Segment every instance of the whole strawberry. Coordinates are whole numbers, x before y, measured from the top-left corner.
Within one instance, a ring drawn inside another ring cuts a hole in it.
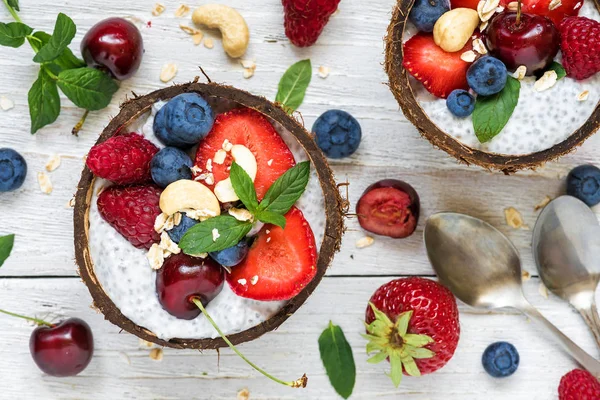
[[[98,198],[97,203],[100,215],[123,236],[137,248],[150,248],[152,244],[160,241],[160,236],[154,229],[154,224],[157,217],[161,212],[159,205],[159,201],[162,190],[155,185],[138,185],[122,187],[113,186],[103,191]]]
[[[130,133],[126,134],[114,136],[102,143],[92,146],[85,163],[96,176],[106,179],[118,184],[124,184],[143,183],[151,180],[150,167],[150,162],[153,156],[158,152],[158,148],[152,143],[137,133]]]
[[[566,17],[560,25],[561,47],[563,57],[562,62],[568,76],[580,80],[590,77],[600,71],[600,22],[584,17]]]
[[[575,369],[562,377],[558,390],[559,392],[559,400],[596,400],[600,399],[600,382],[589,372],[579,369]]]
[[[285,31],[286,35],[294,45],[301,47],[305,47],[313,45],[317,40],[330,17],[337,9],[340,0],[281,0],[284,7],[284,17]]]
[[[363,336],[368,339],[367,352],[378,352],[368,362],[375,363],[388,359],[391,364],[391,378],[396,387],[400,384],[403,373],[412,376],[417,376],[432,373],[443,367],[452,357],[457,347],[460,335],[459,314],[455,298],[448,289],[434,281],[417,277],[412,277],[392,281],[380,287],[372,296],[366,311],[366,322],[368,334]]]

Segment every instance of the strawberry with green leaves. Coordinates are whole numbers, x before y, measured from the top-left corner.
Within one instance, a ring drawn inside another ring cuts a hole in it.
[[[370,299],[365,318],[367,333],[364,337],[368,340],[367,353],[375,353],[368,361],[372,363],[378,363],[387,359],[391,365],[390,377],[397,388],[401,382],[402,375],[418,376],[432,373],[445,366],[454,354],[460,337],[459,314],[455,298],[447,288],[432,280],[416,277],[392,280],[377,289]]]

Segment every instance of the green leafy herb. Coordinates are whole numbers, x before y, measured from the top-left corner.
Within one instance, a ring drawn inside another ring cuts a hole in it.
[[[60,113],[60,100],[57,88],[56,83],[43,68],[39,72],[38,78],[31,87],[28,94],[28,99],[31,122],[31,133],[33,133],[42,127],[55,121]]]
[[[289,113],[295,111],[302,103],[304,99],[306,91],[310,83],[312,76],[312,67],[310,59],[306,59],[293,64],[284,74],[280,80],[276,97],[276,102],[280,103]]]
[[[16,48],[20,47],[24,42],[26,37],[32,33],[33,29],[23,23],[15,22],[10,23],[0,23],[0,45],[5,46]]]
[[[520,91],[520,82],[516,79],[509,76],[503,90],[496,94],[489,96],[478,96],[476,101],[472,119],[476,136],[481,143],[487,142],[500,133],[512,115],[517,105]]]
[[[232,185],[236,194],[242,202],[251,213],[255,213],[258,207],[258,201],[253,181],[244,169],[234,162],[231,164],[230,177]]]
[[[44,45],[41,48],[34,57],[32,61],[39,63],[49,62],[59,57],[71,42],[75,35],[76,31],[76,26],[71,18],[62,13],[59,13],[55,25],[53,33],[49,41]]]
[[[14,10],[19,11],[20,11],[18,0],[7,0],[7,2],[8,6],[13,8]]]
[[[0,239],[0,267],[1,267],[9,256],[12,250],[14,243],[14,239],[15,235],[14,234],[10,234],[10,235],[1,236]]]
[[[63,52],[60,56],[53,60],[52,64],[56,65],[59,69],[53,73],[57,74],[65,70],[85,67],[86,63],[82,60],[76,57],[73,53],[69,48],[65,48]],[[33,37],[39,39],[40,47],[46,45],[52,36],[42,31],[38,31],[33,34]]]
[[[352,393],[355,384],[356,370],[352,350],[341,328],[335,325],[330,321],[328,328],[324,330],[318,339],[320,354],[328,376],[331,383],[337,393],[345,399],[348,399]]]
[[[252,223],[239,221],[232,216],[224,215],[210,218],[192,227],[185,233],[180,242],[179,246],[185,254],[193,255],[210,252],[219,251],[236,245],[252,228]]]
[[[110,103],[112,96],[118,89],[118,85],[106,74],[96,69],[86,68],[79,68],[75,69],[69,69],[61,72],[58,76],[57,84],[63,93],[77,106],[92,111],[104,108]]]
[[[559,63],[558,62],[554,61],[547,70],[547,71],[551,71],[551,70],[555,71],[557,75],[557,79],[559,80],[563,78],[567,75],[565,68]]]
[[[268,211],[260,211],[254,216],[259,220],[264,223],[272,224],[280,227],[285,230],[286,222],[286,218],[282,215],[274,212]]]
[[[306,161],[298,164],[287,171],[274,182],[265,195],[259,207],[259,211],[268,211],[280,214],[284,214],[288,212],[291,207],[295,204],[305,190],[310,177],[310,163]]]

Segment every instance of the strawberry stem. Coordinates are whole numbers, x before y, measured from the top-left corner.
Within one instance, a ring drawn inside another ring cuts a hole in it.
[[[0,313],[6,314],[7,315],[24,319],[35,323],[40,326],[47,326],[51,327],[55,325],[43,320],[14,313],[4,310],[0,309]]]
[[[280,384],[294,388],[302,388],[306,387],[307,381],[308,379],[305,373],[302,377],[295,381],[287,382],[274,377],[253,363],[244,356],[230,341],[223,333],[218,326],[210,316],[198,298],[192,298],[193,303],[198,307],[210,323],[230,348],[240,357],[248,364],[256,370],[268,378]]]

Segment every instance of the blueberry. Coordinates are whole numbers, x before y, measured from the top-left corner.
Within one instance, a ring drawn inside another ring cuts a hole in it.
[[[451,92],[446,101],[446,105],[452,114],[458,117],[464,118],[472,114],[475,107],[475,98],[467,91],[460,89],[458,89]]]
[[[317,144],[328,158],[344,158],[354,153],[357,149],[360,143],[362,133],[360,125],[357,120],[348,113],[341,110],[329,110],[322,114],[315,122],[312,129],[316,137]]]
[[[212,128],[214,121],[214,115],[211,107],[201,96],[195,93],[184,93],[173,98],[164,106],[159,110],[155,117],[153,126],[154,132],[161,142],[168,146],[184,148],[188,148],[196,144],[206,137]]]
[[[432,32],[436,21],[445,13],[450,10],[450,5],[448,0],[416,0],[410,12],[409,17],[410,21],[416,26],[419,31],[428,32]]]
[[[164,188],[173,182],[184,179],[191,179],[192,177],[191,168],[193,164],[189,156],[183,151],[177,148],[171,147],[166,147],[155,154],[150,163],[152,178],[157,185]]]
[[[212,259],[223,266],[228,267],[233,267],[239,264],[247,255],[249,251],[249,246],[247,240],[242,240],[233,246],[217,252],[210,252],[209,254]]]
[[[572,170],[571,170],[567,178],[567,194],[578,198],[591,207],[600,203],[600,169],[593,165],[580,165]]]
[[[511,376],[518,369],[520,358],[518,352],[512,344],[505,342],[497,342],[490,345],[483,354],[482,359],[483,366],[487,373],[493,377],[499,378]]]
[[[2,148],[0,151],[0,192],[6,192],[15,190],[21,187],[25,179],[27,172],[27,165],[25,159],[18,153],[14,150],[9,148]]]
[[[467,72],[467,81],[470,87],[478,94],[483,96],[487,96],[495,94],[501,91],[505,86],[507,79],[507,69],[504,63],[496,58],[489,56],[485,56],[474,62],[469,68]]]
[[[199,223],[199,222],[191,218],[184,214],[180,223],[172,228],[171,230],[167,231],[172,241],[176,243],[179,243],[184,234],[192,227]]]

